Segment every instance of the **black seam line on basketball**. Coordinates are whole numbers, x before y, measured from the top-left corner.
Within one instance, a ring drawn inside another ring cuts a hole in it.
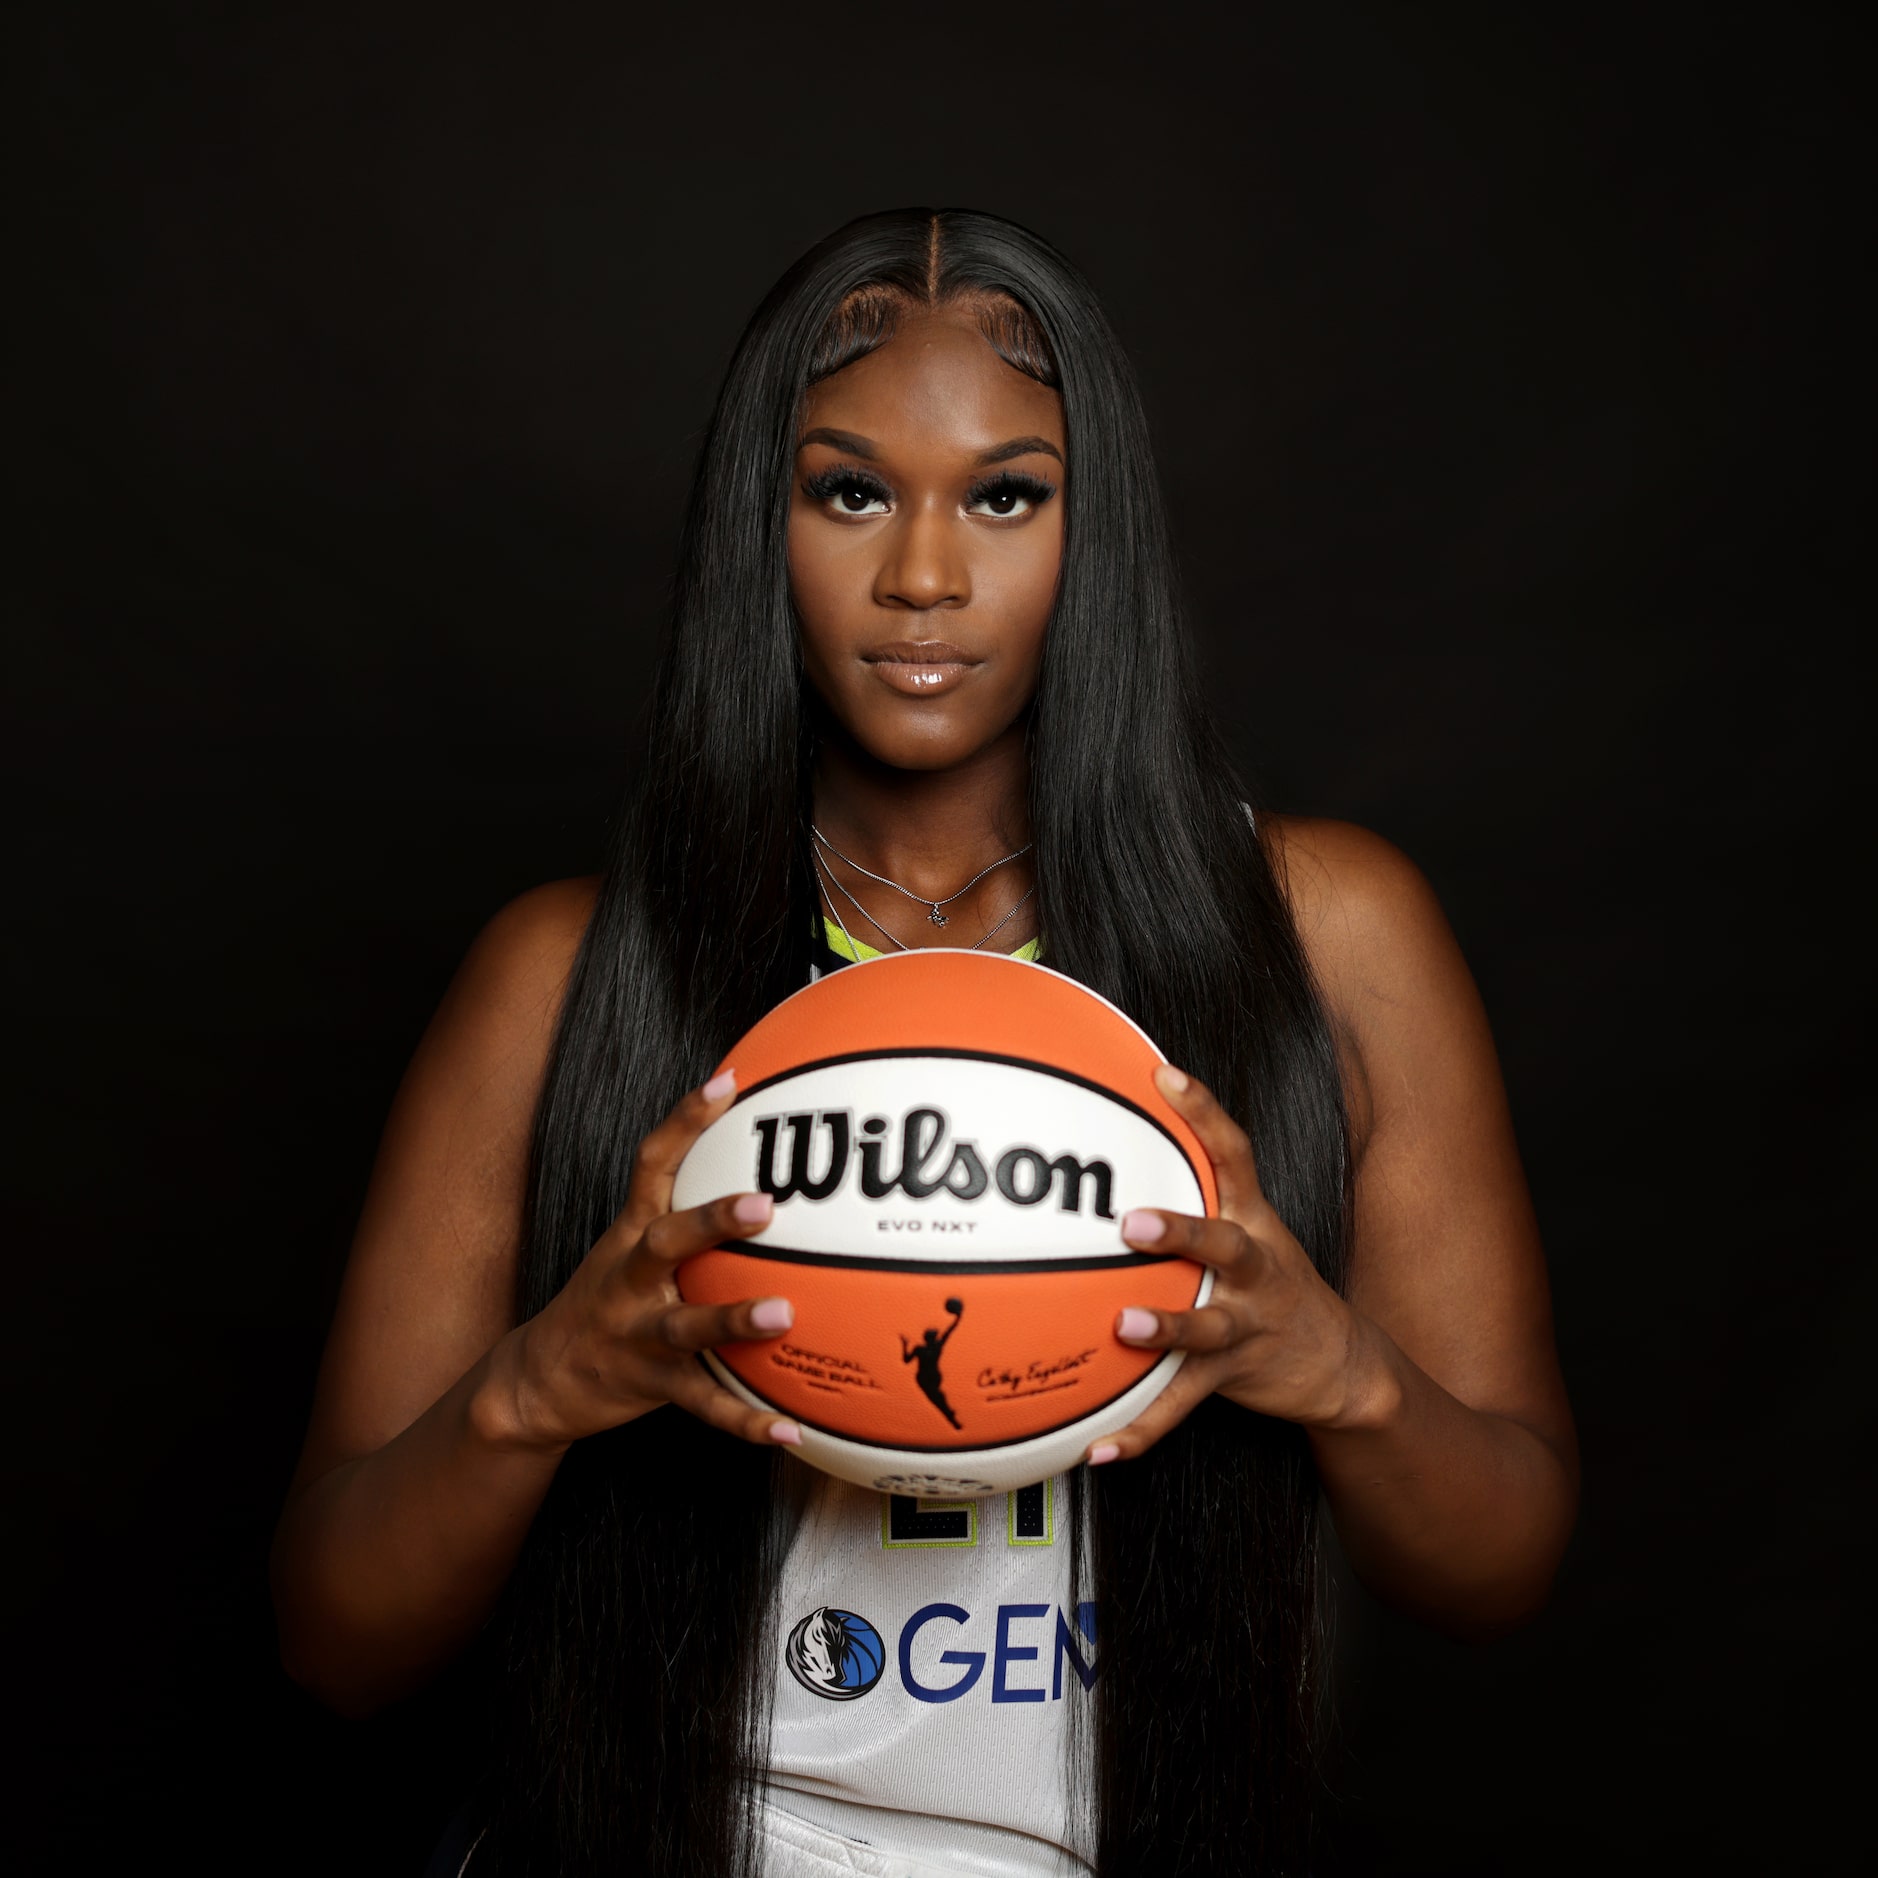
[[[776,1084],[824,1068],[882,1059],[935,1058],[984,1062],[1025,1069],[1048,1075],[1098,1094],[1124,1108],[1157,1130],[1186,1160],[1188,1152],[1169,1128],[1151,1113],[1103,1083],[1047,1063],[988,1051],[933,1046],[867,1050],[835,1055],[791,1067],[739,1091],[730,1111]]]
[[[929,1445],[910,1442],[879,1443],[867,1441],[812,1419],[794,1409],[777,1406],[752,1383],[729,1367],[714,1351],[700,1352],[698,1359],[721,1385],[716,1367],[733,1378],[762,1404],[765,1411],[788,1419],[849,1446],[883,1456],[899,1453],[944,1456],[963,1462],[974,1456],[1045,1440],[1102,1413],[1147,1379],[1159,1362],[1105,1400],[1080,1411],[1073,1420],[1036,1433],[993,1441],[980,1441],[969,1447]],[[1180,1352],[1159,1352],[1160,1360]]]
[[[1131,1267],[1169,1262],[1183,1255],[1149,1253],[1131,1250],[1111,1255],[1081,1255],[1031,1259],[967,1260],[875,1257],[865,1253],[835,1254],[809,1251],[783,1246],[732,1240],[712,1250],[807,1266],[901,1272],[925,1271],[943,1275],[987,1275],[1018,1272],[1056,1272]]]

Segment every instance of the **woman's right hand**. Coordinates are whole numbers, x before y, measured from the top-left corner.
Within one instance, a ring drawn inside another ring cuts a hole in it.
[[[687,1095],[639,1147],[624,1209],[549,1305],[513,1332],[510,1371],[516,1439],[527,1447],[560,1452],[580,1438],[624,1424],[670,1401],[724,1432],[758,1444],[799,1445],[800,1430],[771,1411],[749,1407],[721,1386],[697,1359],[700,1352],[719,1344],[763,1340],[779,1335],[794,1323],[791,1303],[771,1296],[720,1306],[685,1304],[679,1297],[673,1276],[681,1261],[714,1245],[751,1235],[769,1222],[774,1202],[759,1192],[730,1195],[680,1213],[669,1211],[675,1172],[701,1132],[727,1110],[735,1094],[734,1072],[726,1071]]]

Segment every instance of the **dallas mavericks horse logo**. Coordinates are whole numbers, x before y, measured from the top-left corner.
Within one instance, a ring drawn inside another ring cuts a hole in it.
[[[812,1611],[791,1630],[785,1649],[785,1662],[795,1680],[811,1693],[835,1701],[850,1701],[868,1693],[879,1681],[884,1668],[885,1648],[879,1632],[865,1619],[851,1612],[824,1607]]]

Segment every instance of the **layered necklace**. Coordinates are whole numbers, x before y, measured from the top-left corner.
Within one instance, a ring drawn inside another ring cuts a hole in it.
[[[833,895],[838,894],[898,951],[911,949],[880,924],[836,877],[828,857],[832,856],[857,873],[897,892],[926,909],[928,922],[942,929],[952,917],[943,910],[961,898],[988,875],[1029,853],[1032,842],[983,868],[953,894],[935,901],[912,891],[900,883],[860,865],[835,847],[813,822],[810,826],[815,845],[812,851],[820,875],[830,891],[829,903],[838,927],[849,944],[851,956],[859,957]],[[969,949],[980,949],[1010,922],[1036,891],[1034,885]]]

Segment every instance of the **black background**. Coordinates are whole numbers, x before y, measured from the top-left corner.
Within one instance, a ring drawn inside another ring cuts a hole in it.
[[[1145,381],[1209,675],[1243,761],[1282,806],[1354,818],[1404,846],[1441,891],[1493,1013],[1553,1264],[1560,1340],[1585,1442],[1585,1513],[1550,1614],[1484,1653],[1434,1640],[1352,1596],[1345,1629],[1341,1869],[1397,1873],[1841,1869],[1858,1848],[1871,1623],[1853,1545],[1863,1501],[1871,1273],[1850,1215],[1862,1134],[1850,1039],[1867,994],[1843,912],[1861,885],[1849,543],[1865,454],[1844,277],[1866,213],[1844,12],[1259,6],[1232,23],[1144,6],[803,9],[341,5],[29,9],[15,19],[25,211],[10,302],[26,318],[10,576],[25,639],[9,657],[16,1118],[8,1461],[22,1531],[7,1657],[24,1787],[9,1819],[46,1869],[94,1869],[131,1842],[205,1869],[414,1873],[449,1806],[456,1704],[449,1689],[359,1728],[330,1720],[274,1666],[264,1559],[377,1128],[403,1062],[474,929],[516,891],[596,865],[661,615],[682,492],[716,380],[749,308],[795,252],[853,213],[916,201],[979,205],[1036,226],[1096,281]]]

